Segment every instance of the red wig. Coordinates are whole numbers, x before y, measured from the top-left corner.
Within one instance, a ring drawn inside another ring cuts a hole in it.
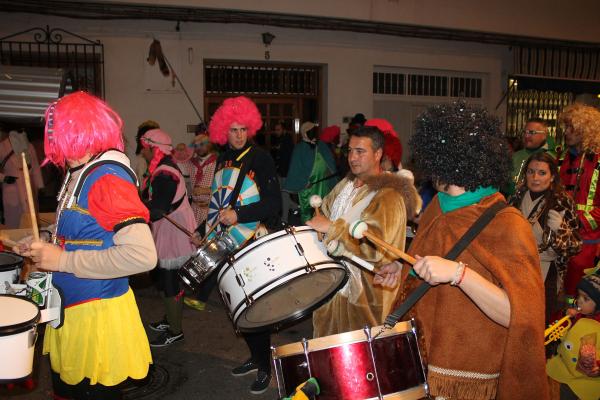
[[[402,152],[403,150],[401,142],[397,136],[393,136],[389,134],[384,134],[384,143],[383,154],[389,158],[393,162],[394,167],[398,167],[401,161],[402,157]]]
[[[323,129],[320,135],[320,140],[326,143],[337,143],[338,139],[340,135],[341,131],[340,127],[336,125],[332,125]]]
[[[378,118],[372,118],[374,119],[369,119],[365,124],[365,126],[372,126],[377,127],[380,131],[384,133],[384,135],[391,135],[395,137],[399,136],[398,135],[394,130],[392,125],[386,119]]]
[[[50,161],[57,166],[64,167],[67,160],[79,160],[87,155],[93,156],[110,149],[117,149],[123,152],[124,146],[122,134],[123,123],[119,115],[100,99],[84,92],[76,92],[60,99],[50,105],[46,111],[45,136],[44,142],[45,148],[46,162]]]
[[[372,126],[377,128],[384,133],[384,156],[387,156],[396,168],[399,164],[402,157],[402,145],[398,137],[398,136],[390,122],[385,119],[378,118],[366,120],[365,126]]]
[[[262,121],[261,116],[254,102],[248,98],[243,96],[226,99],[213,115],[208,128],[210,141],[222,145],[226,144],[228,140],[228,134],[231,124],[235,123],[247,127],[247,137],[251,139],[262,126]]]

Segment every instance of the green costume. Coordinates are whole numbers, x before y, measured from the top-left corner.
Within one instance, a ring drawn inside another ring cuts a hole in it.
[[[287,177],[283,189],[290,192],[298,194],[302,223],[312,218],[314,210],[310,205],[310,197],[316,194],[324,198],[338,182],[338,177],[335,175],[336,171],[335,161],[331,152],[327,145],[318,141],[315,146],[303,141],[296,145],[293,152]]]

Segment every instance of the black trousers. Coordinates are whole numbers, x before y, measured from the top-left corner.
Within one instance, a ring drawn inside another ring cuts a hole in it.
[[[122,398],[121,390],[116,386],[106,386],[99,384],[91,385],[89,380],[87,377],[81,382],[75,385],[70,385],[61,380],[59,374],[51,370],[51,376],[54,395],[61,399],[72,400],[121,400]]]
[[[270,331],[260,331],[262,332],[248,333],[242,333],[242,335],[247,344],[248,348],[250,349],[252,361],[258,364],[259,371],[270,373],[271,369],[271,352],[270,348],[271,344],[270,335]]]

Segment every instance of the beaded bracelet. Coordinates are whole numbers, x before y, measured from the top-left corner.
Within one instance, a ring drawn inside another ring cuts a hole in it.
[[[453,280],[449,283],[451,284],[449,285],[456,286],[462,281],[464,275],[465,265],[465,264],[459,261],[455,272]]]
[[[458,281],[455,286],[460,286],[466,274],[467,267],[465,264],[460,278]]]

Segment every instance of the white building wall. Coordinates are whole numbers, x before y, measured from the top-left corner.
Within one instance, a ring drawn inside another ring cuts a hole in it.
[[[186,126],[198,122],[194,111],[180,89],[169,88],[169,78],[161,78],[157,65],[151,68],[145,63],[152,36],[160,39],[167,57],[171,60],[201,114],[203,109],[203,59],[264,60],[264,48],[260,34],[268,30],[277,36],[270,47],[271,61],[319,64],[326,66],[323,113],[325,126],[335,124],[345,127],[342,118],[362,111],[368,118],[373,116],[374,98],[372,92],[372,73],[375,66],[404,67],[479,72],[488,77],[483,103],[493,110],[505,89],[510,57],[508,47],[470,43],[427,40],[355,33],[291,29],[253,25],[181,23],[181,32],[175,32],[175,23],[160,21],[104,21],[82,20],[24,14],[0,15],[0,36],[39,26],[60,27],[94,40],[98,39],[105,45],[105,77],[106,99],[123,117],[127,139],[133,144],[137,125],[146,119],[154,119],[173,136],[175,142],[189,142],[191,135],[186,133]],[[502,106],[495,112],[503,118],[506,109]],[[189,60],[189,48],[194,54]]]

